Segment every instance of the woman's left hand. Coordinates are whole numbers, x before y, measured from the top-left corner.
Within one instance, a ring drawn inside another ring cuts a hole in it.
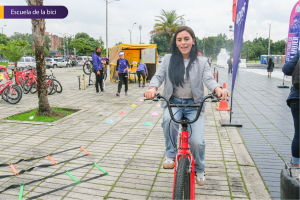
[[[222,89],[219,87],[218,86],[215,90],[215,94],[216,93],[218,98],[222,98],[220,99],[224,101],[225,99],[227,102],[227,96],[230,97],[230,94],[228,90],[226,89]]]

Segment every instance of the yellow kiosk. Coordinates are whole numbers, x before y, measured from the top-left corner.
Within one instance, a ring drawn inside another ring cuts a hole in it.
[[[137,79],[136,74],[137,64],[133,64],[135,63],[139,63],[143,60],[145,65],[147,66],[148,74],[147,80],[151,80],[156,71],[156,67],[158,59],[157,45],[155,44],[122,44],[109,48],[110,70],[110,81],[112,82],[116,82],[115,72],[117,61],[119,58],[119,52],[123,50],[125,54],[125,58],[129,61],[130,65],[129,82],[132,83],[136,83]]]

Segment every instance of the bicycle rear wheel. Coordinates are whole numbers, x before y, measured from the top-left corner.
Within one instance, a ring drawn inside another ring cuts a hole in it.
[[[85,62],[83,66],[83,70],[86,75],[90,75],[92,73],[93,67],[93,62],[89,60],[85,61]]]
[[[182,199],[190,199],[190,180],[189,165],[189,161],[188,157],[180,157],[182,158],[178,161],[178,165],[177,172],[175,182],[173,199],[177,199],[175,200]]]
[[[21,100],[22,96],[22,92],[21,88],[17,85],[13,85],[11,89],[8,86],[8,89],[6,90],[8,90],[6,95],[7,101],[8,102],[11,104],[15,104],[19,102]]]
[[[54,88],[54,84],[52,80],[53,79],[47,78],[46,77],[46,81],[48,93],[49,96],[51,94]]]

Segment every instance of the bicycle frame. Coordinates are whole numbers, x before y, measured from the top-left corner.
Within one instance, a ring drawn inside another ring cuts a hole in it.
[[[10,87],[10,89],[14,95],[15,93],[15,91],[13,87],[12,86],[12,82],[9,78],[8,74],[6,72],[4,75],[5,79],[6,77],[7,82],[3,84],[0,85],[0,94],[8,87]]]
[[[211,94],[205,97],[204,97],[203,101],[199,104],[187,105],[180,105],[170,104],[170,102],[164,97],[159,94],[157,94],[153,100],[157,102],[160,98],[165,100],[172,120],[174,122],[182,125],[182,131],[180,136],[179,145],[179,150],[176,156],[175,162],[174,173],[174,177],[172,195],[172,200],[174,197],[174,191],[177,172],[178,165],[178,161],[183,157],[188,157],[190,162],[189,168],[190,184],[190,199],[193,200],[195,199],[195,166],[194,159],[190,150],[189,149],[189,139],[188,124],[191,124],[197,121],[199,117],[204,103],[207,99],[211,98],[213,102],[214,101],[218,100],[215,94]],[[196,116],[193,120],[189,121],[186,117],[183,117],[180,121],[175,119],[172,109],[172,107],[196,107],[198,108]]]

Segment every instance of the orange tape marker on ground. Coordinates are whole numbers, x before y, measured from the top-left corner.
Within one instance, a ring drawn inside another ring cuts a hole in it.
[[[48,154],[47,157],[54,165],[58,165],[57,164]]]
[[[19,174],[11,162],[9,165],[14,173],[16,177],[17,176],[19,175]]]
[[[79,147],[88,155],[90,155],[90,153],[89,153],[81,146]]]

